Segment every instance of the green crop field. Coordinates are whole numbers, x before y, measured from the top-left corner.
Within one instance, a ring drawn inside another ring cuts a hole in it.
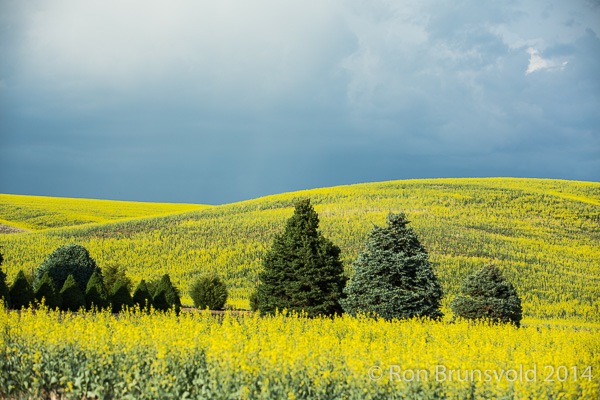
[[[184,302],[191,302],[186,295],[189,283],[197,276],[209,272],[218,272],[230,288],[230,306],[247,309],[249,296],[256,283],[262,256],[293,211],[293,201],[298,198],[310,198],[319,214],[323,233],[340,246],[347,271],[351,274],[351,265],[373,224],[383,224],[388,212],[404,211],[427,249],[444,290],[446,306],[453,297],[463,277],[486,264],[496,264],[514,284],[522,297],[525,320],[554,319],[565,321],[600,323],[600,183],[530,179],[488,178],[484,179],[440,179],[394,181],[325,188],[275,195],[232,204],[215,206],[139,203],[0,195],[0,217],[4,225],[37,230],[33,232],[0,235],[0,247],[5,259],[4,268],[10,281],[21,268],[30,274],[58,246],[74,242],[86,246],[100,266],[122,265],[135,283],[142,278],[156,278],[167,272],[184,295]]]

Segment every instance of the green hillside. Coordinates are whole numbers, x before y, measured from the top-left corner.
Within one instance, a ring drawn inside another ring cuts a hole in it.
[[[529,179],[489,178],[485,179],[441,179],[394,181],[317,189],[277,195],[231,204],[200,209],[195,211],[143,219],[112,222],[28,233],[0,235],[0,250],[5,256],[4,267],[11,280],[20,268],[31,272],[58,246],[72,242],[84,245],[101,266],[116,264],[125,266],[132,279],[153,278],[167,272],[185,293],[193,278],[208,271],[220,273],[231,288],[231,305],[247,308],[247,298],[256,282],[262,256],[291,213],[294,199],[309,196],[320,216],[322,232],[340,246],[349,275],[351,262],[356,256],[373,224],[383,224],[387,213],[405,211],[429,253],[446,294],[445,305],[452,299],[462,278],[485,264],[494,263],[513,282],[523,298],[524,318],[559,319],[577,321],[599,322],[600,272],[600,183]],[[3,219],[10,220],[11,214],[2,202],[0,210]]]

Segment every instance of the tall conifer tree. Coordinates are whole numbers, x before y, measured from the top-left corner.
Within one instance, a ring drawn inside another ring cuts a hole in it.
[[[386,319],[396,318],[400,319],[425,316],[436,319],[444,316],[440,310],[440,301],[442,297],[442,289],[428,259],[428,255],[412,228],[407,226],[409,222],[404,213],[388,214],[386,227],[375,226],[367,240],[365,248],[353,264],[354,274],[345,290],[347,296],[342,302],[345,311],[353,315],[357,313],[374,313]]]
[[[263,261],[264,270],[259,275],[260,283],[258,287],[255,300],[260,311],[269,314],[285,309],[298,312],[305,311],[309,316],[330,315],[343,312],[339,303],[346,280],[340,257],[340,249],[329,240],[325,238],[318,229],[319,219],[309,199],[297,201],[293,216],[288,220],[284,232],[276,237],[271,248],[267,253]]]

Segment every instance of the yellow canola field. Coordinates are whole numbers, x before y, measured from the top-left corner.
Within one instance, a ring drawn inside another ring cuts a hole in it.
[[[0,223],[10,226],[27,230],[42,230],[52,228],[60,228],[95,223],[104,223],[113,221],[146,217],[198,210],[209,206],[190,204],[137,202],[68,198],[0,194]]]
[[[0,306],[0,397],[25,395],[36,398],[51,393],[70,398],[88,397],[133,399],[170,398],[257,398],[272,399],[322,398],[371,399],[416,398],[518,398],[545,399],[549,398],[594,399],[599,397],[600,345],[598,328],[536,327],[489,326],[485,324],[447,323],[414,320],[389,322],[362,317],[356,318],[345,316],[332,319],[308,319],[284,313],[273,317],[251,315],[215,317],[206,312],[174,314],[128,312],[117,316],[107,313],[68,314],[46,310],[10,312]]]

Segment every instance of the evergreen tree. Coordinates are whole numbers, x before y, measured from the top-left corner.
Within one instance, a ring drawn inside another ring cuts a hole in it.
[[[61,310],[70,311],[76,312],[80,309],[85,307],[85,299],[84,294],[78,285],[73,275],[71,273],[66,279],[61,289],[60,293],[62,300]]]
[[[385,319],[421,317],[441,318],[440,303],[442,296],[442,289],[430,264],[427,252],[412,229],[407,226],[409,222],[404,213],[388,214],[386,227],[376,226],[368,237],[365,247],[353,264],[354,274],[345,290],[347,296],[342,302],[345,311],[353,315],[357,313],[374,313]]]
[[[121,279],[116,282],[112,291],[111,296],[112,312],[117,313],[122,311],[124,307],[133,307],[133,301],[129,289],[127,281]]]
[[[10,304],[11,308],[16,309],[20,309],[24,307],[28,307],[34,300],[34,294],[32,288],[23,271],[20,270],[14,280],[9,292]]]
[[[209,276],[205,277],[201,277],[194,282],[190,289],[190,296],[194,302],[194,306],[200,309],[206,309],[207,307],[211,310],[221,310],[224,306],[227,300],[228,292],[226,285],[222,282],[218,276]]]
[[[0,295],[0,300],[3,300],[6,307],[8,307],[8,306],[10,302],[9,294],[9,290],[8,286],[6,282],[6,275],[2,269],[0,268]],[[1,266],[3,262],[3,257],[1,253],[0,254],[0,266],[1,268]]]
[[[95,271],[90,278],[87,284],[85,293],[86,307],[89,310],[95,307],[99,309],[108,307],[110,302],[108,292],[104,284],[102,275],[99,271]]]
[[[68,276],[72,274],[82,293],[85,292],[87,283],[93,273],[99,270],[94,260],[83,246],[75,244],[69,244],[58,248],[49,256],[35,272],[34,281],[36,288],[44,274],[48,272],[57,287],[62,287]]]
[[[60,294],[57,290],[56,287],[47,271],[43,276],[38,285],[35,291],[35,298],[36,302],[41,303],[43,298],[46,305],[50,308],[60,308],[62,301]]]
[[[466,277],[461,284],[460,292],[451,303],[451,309],[456,316],[468,319],[486,319],[503,323],[512,323],[519,327],[522,316],[522,310],[520,298],[512,284],[504,278],[500,270],[494,266],[486,266],[473,274]]]
[[[255,304],[261,312],[271,314],[278,310],[286,309],[299,312],[304,310],[310,318],[319,315],[330,315],[342,312],[340,301],[346,280],[340,257],[340,249],[329,240],[324,237],[318,229],[319,219],[309,199],[297,201],[293,216],[288,220],[284,232],[275,238],[272,246],[263,259],[263,270],[258,277],[260,281],[255,299]]]
[[[169,304],[166,298],[166,294],[165,290],[157,290],[154,295],[152,301],[152,306],[158,311],[168,311],[170,308]]]
[[[133,289],[133,285],[131,280],[126,274],[124,268],[117,265],[109,265],[102,268],[102,275],[105,286],[109,292],[113,288],[118,280],[122,280],[126,282],[129,290],[131,291]]]
[[[152,297],[145,281],[142,279],[136,288],[133,294],[133,301],[134,305],[138,305],[142,309],[148,309],[152,304]]]
[[[181,304],[180,297],[178,289],[173,285],[168,274],[164,274],[156,287],[154,296],[153,297],[153,304],[156,309],[159,310],[165,311],[174,307],[176,312],[180,312]]]

